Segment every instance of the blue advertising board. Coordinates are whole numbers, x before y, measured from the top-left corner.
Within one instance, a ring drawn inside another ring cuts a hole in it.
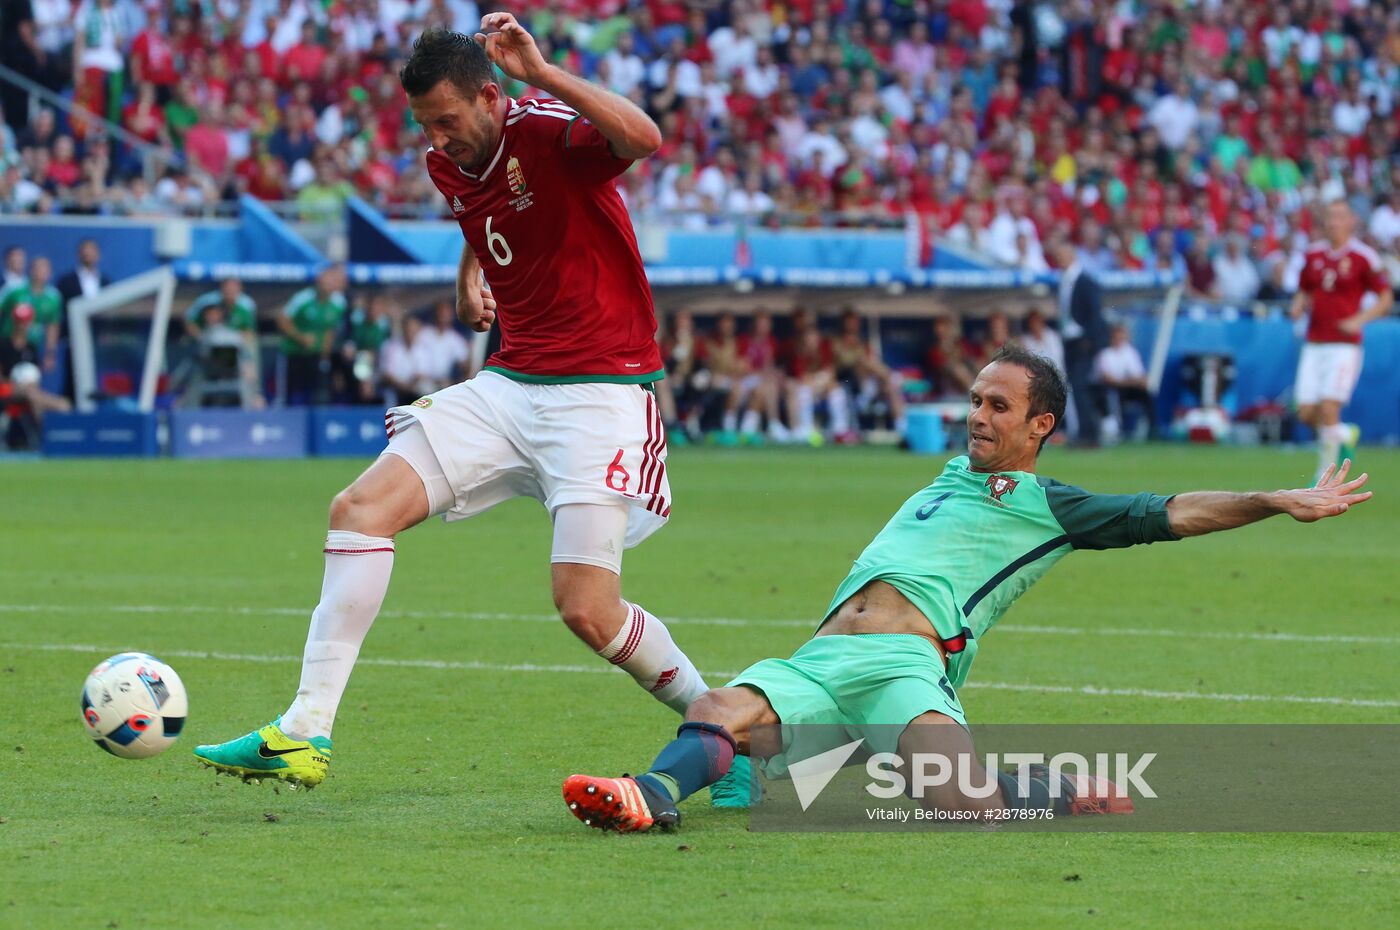
[[[171,454],[178,458],[298,458],[308,455],[308,411],[300,409],[254,411],[236,410],[173,410],[170,416]]]
[[[50,413],[44,418],[42,444],[44,455],[57,457],[118,456],[154,456],[158,454],[157,419],[154,413],[99,412],[95,413]]]
[[[378,455],[387,445],[383,409],[377,406],[364,407],[335,407],[313,408],[311,412],[311,452],[316,456],[370,457]]]

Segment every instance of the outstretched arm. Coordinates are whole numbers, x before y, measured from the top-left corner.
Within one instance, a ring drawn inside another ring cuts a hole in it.
[[[1195,492],[1176,495],[1166,506],[1170,529],[1180,537],[1193,536],[1240,527],[1279,514],[1287,514],[1300,522],[1312,522],[1345,513],[1352,506],[1368,500],[1373,492],[1360,490],[1369,477],[1364,473],[1350,481],[1345,481],[1351,460],[1346,460],[1339,469],[1329,468],[1315,487],[1271,492]]]
[[[580,78],[545,61],[531,35],[510,13],[487,14],[482,20],[483,32],[476,35],[476,41],[485,47],[489,58],[509,76],[535,87],[575,109],[607,139],[614,154],[620,159],[635,160],[649,157],[661,146],[662,140],[659,128],[647,114],[622,96]]]

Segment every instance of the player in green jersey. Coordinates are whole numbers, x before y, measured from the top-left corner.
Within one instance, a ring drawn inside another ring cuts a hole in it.
[[[789,756],[797,762],[849,741],[851,731],[865,737],[872,752],[916,753],[935,743],[941,751],[969,752],[972,747],[957,689],[966,679],[981,638],[1019,597],[1061,558],[1076,549],[1105,549],[1167,541],[1238,527],[1281,513],[1306,523],[1337,515],[1370,498],[1365,475],[1346,481],[1347,463],[1311,488],[1261,493],[1196,492],[1174,495],[1097,495],[1035,474],[1037,455],[1062,418],[1066,400],[1065,385],[1051,362],[1019,346],[1005,348],[980,372],[970,391],[967,454],[950,460],[936,480],[908,500],[861,555],[839,587],[814,637],[787,659],[766,659],[692,702],[676,738],[641,776],[612,778],[572,775],[564,784],[564,797],[575,815],[593,827],[630,832],[676,824],[678,802],[726,773],[736,753],[754,756],[771,778],[787,774]],[[1119,812],[1111,783],[1087,776],[1055,775],[1033,767],[1029,783],[999,772],[999,790],[987,799],[964,798],[955,786],[927,804],[966,810],[1049,810],[1058,813]],[[802,724],[832,724],[804,730],[839,740],[831,745],[793,745]],[[986,784],[985,775],[977,771],[968,784]]]
[[[277,321],[283,336],[281,348],[286,360],[286,396],[289,402],[296,404],[325,402],[328,396],[332,352],[347,309],[344,291],[346,280],[343,265],[330,265],[318,272],[313,286],[300,290],[289,299]]]
[[[257,310],[255,301],[244,292],[240,279],[230,277],[222,281],[218,289],[204,293],[190,305],[185,314],[185,329],[192,339],[199,340],[206,325],[205,315],[210,308],[217,307],[221,309],[221,324],[241,333],[254,334],[256,330]]]
[[[63,300],[57,289],[51,284],[52,270],[50,260],[43,256],[36,256],[31,261],[29,275],[25,281],[7,288],[0,297],[0,339],[8,339],[14,327],[15,309],[24,304],[32,309],[32,324],[29,328],[31,342],[35,351],[41,356],[42,368],[50,371],[55,365]]]
[[[261,386],[259,348],[257,338],[257,305],[245,292],[239,279],[231,277],[220,282],[219,288],[202,294],[185,310],[184,325],[187,333],[195,344],[194,356],[175,378],[181,394],[180,405],[203,406],[239,405],[245,409],[261,409],[266,405]],[[192,375],[187,382],[182,376],[190,371]]]

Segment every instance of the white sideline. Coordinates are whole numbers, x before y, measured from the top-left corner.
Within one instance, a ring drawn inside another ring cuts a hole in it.
[[[974,681],[964,684],[964,688],[1008,691],[1063,694],[1098,697],[1129,697],[1174,700],[1202,700],[1237,703],[1283,703],[1374,708],[1400,708],[1400,700],[1297,695],[1265,695],[1102,687],[1091,685],[1077,686]],[[500,664],[483,662],[362,657],[357,660],[358,665],[446,670],[498,672],[532,672],[600,674],[624,674],[620,669],[601,663],[586,665],[560,664]],[[266,654],[245,654],[195,650],[159,650],[161,658],[181,658],[258,663],[300,663],[301,656]],[[66,644],[0,643],[0,650],[21,651],[77,652],[111,655],[124,650],[88,644]],[[708,670],[701,673],[715,680],[732,678],[737,672]]]
[[[1205,639],[1235,641],[1328,644],[1400,645],[1400,636],[1213,630],[1198,631],[1144,628],[1099,627],[1093,628],[1014,624],[997,624],[995,630],[1000,634],[1081,636],[1100,635],[1131,637]],[[295,616],[309,619],[313,604],[303,608],[194,605],[110,605],[100,608],[109,613],[160,614],[201,614]],[[396,610],[383,610],[379,616],[393,618],[560,623],[558,615],[500,612]],[[816,619],[684,617],[662,617],[668,624],[735,627],[786,627],[816,629]],[[90,612],[93,607],[76,605],[0,604],[0,613],[67,613]]]

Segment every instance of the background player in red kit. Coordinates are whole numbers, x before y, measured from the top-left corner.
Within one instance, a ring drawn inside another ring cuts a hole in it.
[[[1360,429],[1340,421],[1341,410],[1350,400],[1362,368],[1362,326],[1389,313],[1394,298],[1378,255],[1353,237],[1356,218],[1347,202],[1339,200],[1326,204],[1324,218],[1325,240],[1312,243],[1307,250],[1297,292],[1290,307],[1290,315],[1298,320],[1311,303],[1311,313],[1294,386],[1299,418],[1317,432],[1319,440],[1318,475],[1345,458],[1353,458]],[[1362,305],[1367,293],[1376,297],[1364,311]]]
[[[324,778],[335,712],[362,642],[383,602],[394,560],[394,535],[433,515],[466,518],[516,496],[536,497],[553,520],[552,581],[554,601],[566,625],[602,657],[628,672],[645,690],[680,713],[707,686],[657,617],[620,597],[621,554],[665,524],[670,511],[664,427],[648,384],[663,377],[652,301],[629,218],[612,180],[658,148],[662,137],[652,120],[627,100],[547,64],[529,34],[508,13],[486,15],[476,37],[433,29],[421,34],[400,76],[415,118],[428,138],[427,169],[465,235],[457,284],[458,316],[480,333],[500,325],[501,347],[478,376],[386,413],[389,446],[374,464],[332,502],[322,598],[313,615],[297,698],[281,719],[236,741],[195,750],[204,762],[237,774],[263,774],[314,785]],[[555,99],[512,101],[496,82],[493,65]]]

